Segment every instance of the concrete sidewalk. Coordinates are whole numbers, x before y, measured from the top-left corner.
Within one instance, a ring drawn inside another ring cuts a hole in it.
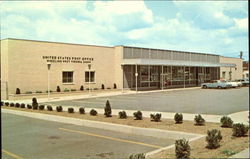
[[[249,125],[248,119],[249,111],[241,111],[243,112],[239,112],[228,115],[234,122],[235,123],[243,123]],[[160,118],[174,120],[174,117],[175,113],[169,112],[164,112],[146,111],[141,111],[143,115],[143,117],[147,117],[150,118],[150,114],[161,113],[162,117]],[[207,123],[208,122],[220,123],[221,116],[222,117],[224,116],[220,115],[215,115],[201,114]],[[197,114],[183,113],[183,120],[192,121],[194,121],[194,119]],[[97,108],[85,108],[86,113],[90,112],[91,109],[95,109],[99,114],[104,114],[104,107],[103,109]],[[79,111],[79,108],[81,107],[73,106],[63,106],[64,111],[67,111],[69,107],[75,108],[74,109],[75,111]],[[112,109],[112,114],[114,115],[118,115],[120,111],[124,111],[121,109]],[[133,113],[139,110],[125,110],[128,116],[133,116]],[[56,109],[56,105],[52,105],[53,109]]]

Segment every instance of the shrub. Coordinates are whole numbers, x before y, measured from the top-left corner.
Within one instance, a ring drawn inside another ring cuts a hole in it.
[[[10,103],[10,107],[14,107],[16,105],[14,103]]]
[[[62,106],[57,106],[56,108],[57,112],[62,112],[63,110]]]
[[[39,105],[38,109],[39,107],[39,110],[44,110],[45,106],[43,105]]]
[[[205,121],[199,113],[198,115],[196,115],[194,119],[195,123],[195,125],[204,125],[205,123]]]
[[[5,104],[4,102],[5,106],[9,106],[9,102],[5,102]]]
[[[208,130],[207,132],[206,141],[207,141],[207,145],[206,147],[210,149],[215,149],[219,147],[221,145],[219,144],[222,139],[222,136],[220,130],[214,129],[210,130],[212,131]]]
[[[98,90],[98,88],[94,88],[93,90]]]
[[[52,106],[48,105],[47,108],[48,111],[53,111],[53,110]]]
[[[135,120],[142,120],[142,112],[140,111],[136,111],[138,112],[134,112],[133,114],[135,118]]]
[[[26,91],[25,94],[32,94],[32,91]]]
[[[222,153],[228,156],[231,156],[237,153],[237,152],[230,150],[223,150]]]
[[[16,88],[16,94],[21,94],[21,92],[19,88]]]
[[[176,140],[175,143],[175,155],[177,159],[189,159],[190,157],[189,158],[190,154],[190,151],[191,149],[188,141],[184,139],[179,139],[181,140]]]
[[[85,109],[82,107],[79,108],[79,113],[81,114],[85,114]]]
[[[139,154],[133,154],[129,156],[129,159],[145,159],[145,154],[141,153]]]
[[[56,91],[59,92],[61,92],[61,90],[59,86],[58,85]]]
[[[1,106],[4,106],[4,102],[1,101]]]
[[[21,104],[17,103],[16,102],[15,107],[19,108],[21,106],[19,105]]]
[[[122,119],[126,119],[127,117],[127,115],[125,111],[120,111],[119,114],[119,118]]]
[[[25,104],[23,103],[21,103],[20,107],[23,108],[25,108]]]
[[[184,122],[183,121],[183,115],[180,113],[176,113],[174,117],[174,119],[176,123],[176,124]]]
[[[37,100],[36,98],[32,98],[32,105],[33,109],[38,109],[38,105]]]
[[[150,114],[151,121],[153,121],[158,122],[162,120],[160,120],[161,118],[161,114],[159,113],[155,113],[157,114]]]
[[[97,115],[97,111],[95,109],[91,109],[90,114],[90,115],[95,116]]]
[[[74,108],[68,108],[68,113],[74,113]]]
[[[107,89],[112,89],[109,87],[107,87]]]
[[[42,93],[42,91],[36,91],[36,93]]]
[[[114,83],[113,89],[116,89],[117,87],[116,83]]]
[[[233,124],[233,122],[231,118],[226,116],[224,116],[220,119],[221,125],[222,123],[221,127],[225,127],[232,128]]]
[[[101,86],[101,89],[105,89],[105,87],[103,83]]]
[[[233,132],[232,136],[238,137],[242,137],[245,136],[249,129],[249,127],[244,125],[243,123],[235,123],[237,124],[233,124]]]
[[[106,107],[105,105],[104,112],[105,110],[104,115],[107,117],[112,117],[111,113],[112,115],[112,112],[111,107],[108,99],[106,102]]]
[[[76,89],[71,89],[71,91],[76,91]]]
[[[52,91],[51,89],[49,92],[51,93]],[[46,93],[48,93],[48,91],[47,89]]]
[[[80,90],[83,91],[84,89],[83,85],[81,85]]]
[[[66,88],[65,87],[64,92],[69,92],[70,90]]]
[[[28,104],[27,107],[28,109],[32,109],[32,106]]]

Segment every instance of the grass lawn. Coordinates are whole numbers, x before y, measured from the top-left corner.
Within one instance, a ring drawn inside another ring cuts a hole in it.
[[[78,110],[74,110],[78,112],[72,114],[67,112],[56,112],[56,110],[51,112],[46,110],[35,110],[24,108],[19,108],[2,106],[2,108],[16,110],[33,112],[49,114],[83,119],[99,121],[127,125],[139,127],[150,128],[154,128],[166,130],[170,130],[202,134],[206,135],[207,130],[216,129],[220,130],[223,138],[221,142],[221,146],[216,149],[209,149],[205,148],[206,144],[205,137],[190,143],[191,149],[191,158],[226,158],[249,147],[249,131],[248,136],[236,138],[237,137],[232,137],[232,128],[224,128],[220,127],[220,123],[207,123],[203,126],[198,126],[194,125],[194,122],[184,120],[182,124],[175,124],[174,118],[173,120],[166,119],[162,119],[161,122],[153,122],[148,118],[143,118],[143,120],[136,120],[132,117],[128,117],[127,119],[119,119],[117,115],[113,115],[112,117],[106,118],[103,114],[99,114],[96,116],[91,116],[88,114],[79,114]],[[156,158],[175,158],[175,150],[176,149],[172,148],[154,156]]]

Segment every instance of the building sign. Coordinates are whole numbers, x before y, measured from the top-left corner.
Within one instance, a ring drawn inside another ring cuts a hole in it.
[[[47,62],[54,63],[92,63],[90,62],[94,60],[94,58],[84,57],[80,57],[64,56],[42,56],[42,59],[46,60]]]

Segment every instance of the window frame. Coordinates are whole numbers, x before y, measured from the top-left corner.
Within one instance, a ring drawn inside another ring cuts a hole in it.
[[[96,81],[96,71],[92,70],[88,71],[84,71],[84,82],[87,83],[95,83]],[[90,82],[88,77],[87,79],[86,77],[86,73],[87,73],[89,77],[89,71],[90,73]],[[92,80],[91,73],[95,73],[92,75],[94,75],[93,80],[92,82],[91,78]]]
[[[62,71],[62,84],[73,84],[74,80],[74,71]],[[71,81],[70,78],[68,75],[69,74],[67,74],[66,81],[63,80],[65,80],[64,73],[68,73],[72,73]]]

